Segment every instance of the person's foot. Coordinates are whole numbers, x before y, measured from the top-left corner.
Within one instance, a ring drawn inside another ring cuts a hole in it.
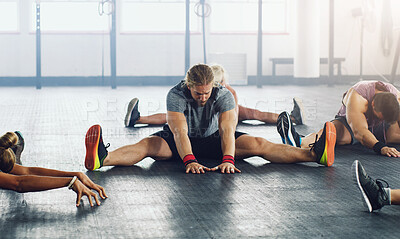
[[[138,110],[138,106],[139,100],[138,98],[134,98],[129,102],[127,112],[126,114],[124,124],[125,122],[125,127],[133,127],[138,119],[140,118],[140,113]]]
[[[299,134],[296,131],[290,118],[289,114],[285,111],[278,116],[277,123],[277,130],[281,137],[283,145],[284,144],[286,144],[298,147],[301,147],[301,138]]]
[[[305,123],[305,119],[304,110],[303,104],[301,99],[295,97],[294,99],[293,97],[293,103],[294,105],[290,115],[294,121],[292,122],[295,123],[297,125],[301,125]]]
[[[316,155],[316,161],[321,164],[328,166],[331,166],[334,162],[334,158],[336,139],[336,129],[333,123],[331,122],[326,122],[324,126],[324,128],[321,136],[317,141],[318,135],[316,135],[316,141],[312,144],[309,145]]]
[[[380,209],[381,208],[388,203],[389,198],[384,188],[383,184],[384,182],[387,189],[389,186],[387,182],[383,180],[378,179],[375,181],[367,174],[364,168],[359,160],[355,160],[352,165],[353,179],[356,184],[361,192],[364,202],[369,212]]]
[[[19,131],[15,131],[14,133],[18,136],[18,143],[12,147],[11,148],[13,151],[16,157],[16,163],[21,165],[22,163],[20,158],[21,158],[22,151],[24,150],[24,139],[22,135]]]
[[[102,167],[104,159],[107,157],[108,153],[107,148],[108,148],[110,144],[104,145],[102,137],[102,130],[100,125],[92,125],[94,126],[90,127],[86,134],[85,139],[86,153],[85,162],[85,166],[88,170],[92,171],[94,170]]]

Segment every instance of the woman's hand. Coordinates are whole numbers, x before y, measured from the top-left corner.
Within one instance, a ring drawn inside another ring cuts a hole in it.
[[[87,175],[81,172],[77,174],[77,176],[82,183],[87,187],[90,189],[96,190],[99,194],[102,199],[108,198],[108,197],[105,192],[105,189],[101,186],[96,184],[92,181],[91,180]]]
[[[73,185],[72,188],[72,190],[76,192],[77,196],[76,205],[78,207],[80,206],[80,202],[83,195],[86,195],[88,199],[90,204],[93,208],[94,204],[93,203],[92,197],[94,197],[95,201],[98,206],[100,205],[100,202],[96,194],[93,192],[87,187],[79,180],[76,180]]]

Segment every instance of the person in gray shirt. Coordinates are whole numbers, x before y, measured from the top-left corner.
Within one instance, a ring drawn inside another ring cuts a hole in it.
[[[217,64],[209,65],[213,71],[214,77],[217,82],[229,90],[233,95],[236,103],[236,107],[238,112],[238,121],[242,122],[246,120],[257,120],[266,124],[276,124],[279,117],[277,113],[261,111],[257,109],[247,107],[239,104],[238,100],[238,96],[236,92],[233,88],[228,82],[228,75],[226,71],[223,66]],[[166,117],[166,113],[158,113],[150,115],[142,115],[139,111],[139,98],[133,98],[129,103],[127,109],[126,115],[124,121],[125,127],[135,127],[136,124],[163,125],[167,123]],[[293,109],[288,117],[289,117],[291,122],[297,125],[301,125],[305,123],[305,119],[303,107],[301,99],[295,97],[293,100]]]
[[[311,150],[298,148],[288,145],[272,143],[262,137],[255,137],[235,130],[238,118],[233,95],[229,90],[215,82],[212,69],[204,64],[196,64],[189,69],[184,80],[171,89],[167,96],[167,123],[162,130],[151,135],[132,145],[126,145],[109,153],[103,142],[101,125],[94,125],[88,130],[85,140],[86,150],[85,165],[88,170],[94,170],[104,166],[128,166],[136,164],[146,157],[150,157],[156,160],[178,159],[183,161],[187,173],[202,173],[219,170],[223,173],[233,173],[241,171],[235,167],[235,159],[242,159],[254,156],[259,156],[273,163],[316,162],[328,166],[332,165],[334,158],[334,145],[336,134],[331,122],[327,122],[320,138],[313,145]],[[206,167],[198,162],[196,158],[220,159],[221,163],[213,168]]]

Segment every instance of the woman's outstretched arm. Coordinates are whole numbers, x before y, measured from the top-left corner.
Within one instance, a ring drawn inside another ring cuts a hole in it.
[[[87,175],[81,172],[70,172],[50,169],[38,167],[26,167],[21,165],[15,164],[13,169],[12,169],[10,173],[16,175],[34,175],[39,176],[62,177],[72,177],[76,176],[84,185],[90,189],[96,190],[99,194],[102,199],[104,199],[108,197],[105,192],[104,188],[99,185],[95,184]]]
[[[82,183],[79,179],[74,180],[74,177],[51,177],[47,176],[25,175],[14,175],[0,172],[0,188],[11,190],[22,193],[27,192],[45,191],[48,190],[70,186],[76,192],[77,196],[76,206],[80,205],[81,196],[85,195],[87,196],[91,206],[93,206],[93,202],[92,197],[94,197],[97,205],[101,205],[97,196],[97,195],[84,185]]]

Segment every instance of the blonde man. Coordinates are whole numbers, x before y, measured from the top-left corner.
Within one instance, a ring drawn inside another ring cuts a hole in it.
[[[219,170],[223,173],[233,173],[241,171],[235,166],[235,159],[242,159],[254,156],[259,156],[274,163],[316,162],[330,167],[335,159],[332,150],[335,146],[327,143],[336,141],[331,121],[326,123],[326,129],[319,140],[315,142],[312,150],[302,149],[287,145],[272,143],[262,137],[255,137],[236,131],[237,120],[235,99],[229,90],[215,83],[213,72],[209,66],[202,64],[196,64],[189,69],[184,80],[171,89],[167,96],[167,123],[162,130],[134,144],[121,147],[109,153],[103,143],[101,126],[97,125],[91,126],[86,135],[86,150],[85,165],[88,170],[94,170],[103,166],[112,166],[116,165],[127,166],[134,165],[146,157],[150,157],[156,160],[165,160],[170,159],[181,160],[184,164],[186,173],[202,173]],[[221,160],[220,164],[212,168],[206,167],[196,159],[200,158]]]
[[[215,64],[211,66],[215,79],[215,81],[225,87],[232,93],[234,97],[238,115],[238,121],[251,120],[257,120],[269,124],[273,124],[277,123],[278,114],[270,112],[264,112],[259,110],[246,107],[238,104],[238,97],[236,92],[228,83],[228,79],[226,70],[220,65]],[[139,99],[135,98],[130,101],[125,118],[125,127],[132,127],[136,124],[162,125],[167,122],[165,113],[159,113],[147,116],[141,116],[138,109]],[[295,98],[293,100],[294,106],[290,116],[291,121],[297,125],[302,125],[304,122],[304,116],[302,103],[299,99]]]

